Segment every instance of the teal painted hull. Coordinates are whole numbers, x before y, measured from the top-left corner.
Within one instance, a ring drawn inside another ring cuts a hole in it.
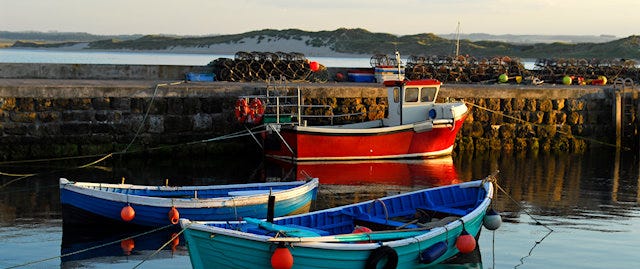
[[[370,243],[366,242],[331,243],[321,242],[288,242],[286,245],[293,257],[293,268],[365,268],[367,261],[375,250],[382,245],[391,247],[398,257],[397,268],[426,268],[442,262],[460,253],[454,244],[464,228],[472,236],[477,237],[481,229],[485,212],[489,205],[493,190],[491,186],[487,192],[469,193],[464,196],[478,195],[478,201],[473,209],[469,209],[466,215],[461,216],[445,225],[424,230],[422,234],[397,240]],[[245,229],[248,224],[239,223],[235,230],[221,227],[215,227],[223,224],[206,224],[182,220],[181,224],[185,230],[184,234],[187,242],[193,268],[271,268],[271,257],[278,244],[269,240],[273,240],[271,235],[256,235]],[[319,219],[339,214],[350,207],[343,207],[276,219],[275,223],[282,225],[286,223],[294,223],[295,219],[314,218],[318,223],[315,228],[322,228],[327,231],[333,224],[318,224],[324,221]],[[423,251],[441,242],[446,242],[446,251],[436,259],[427,264],[421,262],[419,257]],[[387,214],[392,215],[394,210],[406,210],[405,206],[400,206],[392,199],[380,199],[391,208]],[[309,240],[315,240],[329,236],[305,238]],[[454,199],[449,200],[443,202],[460,203]],[[383,258],[380,262],[379,267],[387,260]],[[354,205],[366,205],[366,202]],[[421,193],[415,196],[420,197]]]
[[[271,257],[276,245],[271,243],[247,240],[221,235],[210,237],[211,233],[188,229],[184,233],[188,245],[191,264],[194,269],[214,268],[260,268],[271,269]],[[364,268],[366,261],[372,250],[331,250],[307,248],[296,246],[290,249],[294,260],[294,268]],[[398,268],[426,268],[440,263],[460,253],[455,246],[455,237],[449,238],[447,251],[442,257],[430,264],[419,263],[418,254],[434,244],[445,240],[446,236],[441,236],[430,240],[395,248],[394,249],[398,254]],[[475,237],[480,229],[483,221],[476,223],[465,224],[467,231]],[[459,234],[459,232],[452,231],[452,233]]]

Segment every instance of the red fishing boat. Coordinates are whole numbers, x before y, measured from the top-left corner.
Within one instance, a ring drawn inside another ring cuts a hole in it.
[[[436,101],[442,82],[432,79],[411,81],[403,80],[386,80],[383,85],[387,88],[388,110],[384,119],[340,125],[309,126],[301,120],[304,116],[294,116],[299,122],[280,122],[281,115],[277,115],[275,122],[265,124],[267,129],[264,140],[264,152],[267,157],[295,162],[308,161],[362,160],[436,157],[451,154],[457,134],[468,114],[468,108],[462,101],[441,103]]]

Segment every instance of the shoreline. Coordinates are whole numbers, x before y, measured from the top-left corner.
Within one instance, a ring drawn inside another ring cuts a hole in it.
[[[231,43],[212,44],[199,47],[174,46],[164,49],[97,49],[89,48],[89,42],[78,43],[70,46],[52,47],[43,48],[35,47],[0,47],[0,50],[8,49],[25,50],[56,51],[89,52],[113,52],[136,53],[156,53],[179,54],[206,54],[229,55],[234,55],[238,52],[251,52],[255,51],[262,52],[274,52],[279,51],[287,53],[295,52],[304,54],[307,57],[324,57],[347,58],[371,58],[369,54],[344,53],[336,52],[329,46],[311,46],[307,45],[308,40],[303,39],[299,40],[286,39],[268,40],[262,40],[255,38],[245,38],[237,42]]]

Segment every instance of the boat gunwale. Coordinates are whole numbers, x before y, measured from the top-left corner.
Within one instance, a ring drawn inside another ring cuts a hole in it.
[[[136,205],[159,207],[195,208],[210,207],[231,207],[248,206],[262,204],[268,199],[269,193],[264,193],[242,196],[227,196],[211,198],[192,198],[158,197],[121,193],[104,190],[89,188],[77,183],[87,183],[85,182],[71,182],[63,178],[60,178],[60,189],[92,197],[96,199],[100,199]],[[271,193],[278,200],[287,200],[311,192],[319,186],[319,178],[313,178],[305,181],[293,181],[297,184],[284,184],[280,185],[274,184],[279,182],[269,182],[266,186],[296,186],[288,189],[275,191]],[[242,184],[232,184],[235,186],[242,186]],[[262,184],[264,183],[256,183],[250,185]],[[94,185],[100,183],[90,183]],[[119,184],[109,184],[113,186]],[[68,181],[66,184],[63,180]]]

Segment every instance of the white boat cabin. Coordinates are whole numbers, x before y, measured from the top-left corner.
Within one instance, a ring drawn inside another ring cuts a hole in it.
[[[411,81],[403,80],[388,80],[383,83],[387,87],[388,105],[388,117],[383,120],[385,126],[395,126],[427,121],[433,121],[439,119],[447,119],[452,120],[455,118],[453,106],[445,104],[436,104],[435,101],[442,83],[434,79],[426,79],[422,80],[415,80]]]

